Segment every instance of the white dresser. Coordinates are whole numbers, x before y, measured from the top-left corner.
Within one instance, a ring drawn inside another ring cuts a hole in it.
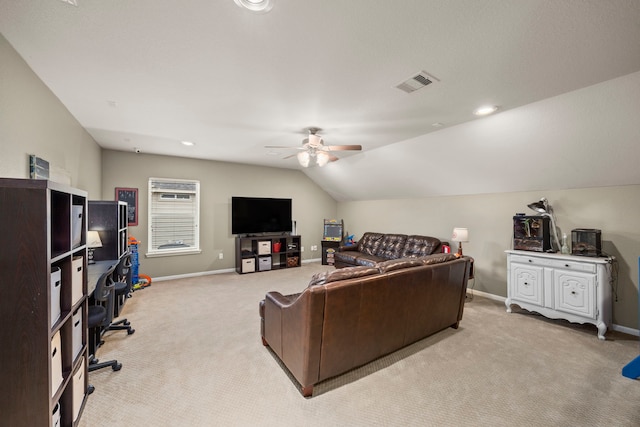
[[[511,305],[515,304],[524,309],[541,314],[549,318],[562,319],[577,323],[588,323],[596,325],[599,339],[605,339],[605,334],[612,321],[612,288],[611,277],[612,258],[574,256],[570,255],[541,253],[527,251],[507,250],[508,283],[506,304],[507,312],[511,313]]]

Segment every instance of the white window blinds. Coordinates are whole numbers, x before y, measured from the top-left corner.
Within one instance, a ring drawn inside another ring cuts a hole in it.
[[[190,252],[199,251],[199,181],[153,178],[149,178],[149,250],[150,254]]]

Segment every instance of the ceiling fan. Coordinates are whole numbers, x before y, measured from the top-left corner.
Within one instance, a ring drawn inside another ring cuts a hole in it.
[[[362,145],[325,145],[322,138],[318,133],[321,129],[312,127],[308,129],[309,137],[304,139],[301,147],[279,146],[265,146],[265,148],[279,148],[302,150],[298,153],[283,157],[286,159],[296,156],[301,166],[308,167],[312,159],[320,168],[330,162],[336,161],[340,159],[331,153],[333,151],[338,151],[353,150],[357,151],[362,150]]]

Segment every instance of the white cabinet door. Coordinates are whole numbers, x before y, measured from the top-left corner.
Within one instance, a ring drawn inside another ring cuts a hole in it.
[[[592,274],[556,269],[553,274],[555,294],[556,310],[593,319],[596,319],[596,307],[595,276]]]
[[[543,267],[513,263],[511,265],[511,287],[510,298],[515,301],[520,301],[543,306],[544,302]]]

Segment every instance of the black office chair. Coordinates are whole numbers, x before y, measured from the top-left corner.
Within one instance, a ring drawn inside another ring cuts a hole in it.
[[[113,317],[119,317],[121,309],[126,301],[131,295],[132,285],[132,271],[131,254],[128,250],[121,258],[114,271],[115,291],[115,300]],[[136,331],[130,326],[130,322],[125,318],[111,323],[105,330],[126,330],[129,335],[133,334]]]
[[[102,274],[98,280],[93,295],[96,304],[88,306],[88,321],[87,321],[89,332],[89,365],[88,370],[93,371],[109,366],[115,371],[119,371],[123,365],[116,360],[112,360],[100,363],[95,357],[97,350],[102,343],[101,336],[103,329],[110,325],[113,317],[114,295],[115,286],[112,276],[116,266],[114,265]]]

